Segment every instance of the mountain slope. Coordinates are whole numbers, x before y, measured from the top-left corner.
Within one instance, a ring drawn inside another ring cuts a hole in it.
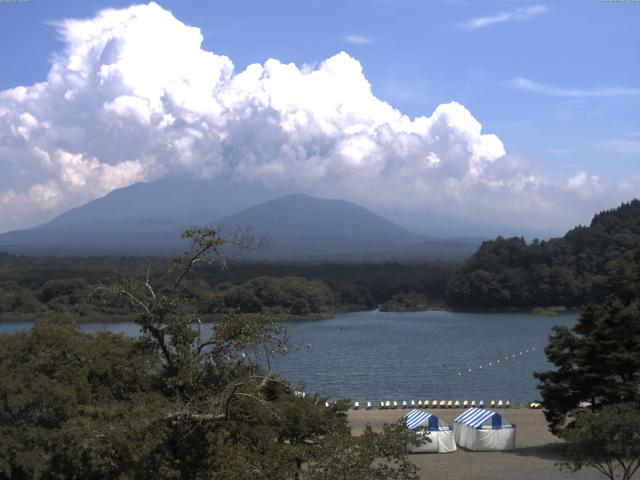
[[[480,248],[456,273],[449,287],[448,300],[452,306],[469,307],[523,307],[556,305],[579,306],[587,302],[601,300],[606,293],[605,280],[624,255],[640,247],[640,200],[634,200],[619,207],[595,215],[589,226],[579,226],[569,231],[564,237],[528,244],[521,238],[504,239],[500,237],[493,241],[483,243]]]
[[[236,230],[250,229],[256,236],[268,238],[267,252],[242,252],[242,258],[249,260],[308,260],[371,261],[443,259],[462,259],[471,254],[479,243],[476,239],[439,240],[409,232],[390,221],[356,204],[341,200],[323,199],[297,194],[271,199],[272,192],[253,186],[243,186],[211,181],[197,181],[180,178],[168,178],[152,183],[138,184],[119,190],[67,212],[40,227],[0,234],[0,250],[14,253],[68,255],[120,254],[133,255],[174,255],[182,252],[186,244],[179,238],[182,231],[190,226],[215,225],[226,236],[232,236]]]
[[[174,254],[185,245],[180,240],[180,234],[185,228],[196,225],[208,225],[229,214],[272,197],[268,191],[259,188],[235,185],[216,181],[191,180],[179,177],[167,177],[151,183],[140,183],[114,191],[105,196],[73,209],[38,227],[24,230],[9,232],[0,236],[0,250],[21,253],[76,255],[103,253],[134,254]]]
[[[264,255],[251,255],[252,258],[264,258],[285,260],[304,259],[331,259],[360,260],[375,256],[377,252],[388,251],[390,255],[397,254],[397,250],[422,241],[424,237],[407,231],[386,219],[356,204],[342,200],[320,199],[301,194],[293,194],[266,202],[240,212],[215,223],[224,232],[231,232],[249,227],[256,236],[267,238],[268,248]]]

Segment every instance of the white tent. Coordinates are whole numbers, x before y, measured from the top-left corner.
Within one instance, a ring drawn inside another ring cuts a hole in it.
[[[478,451],[498,451],[511,450],[515,448],[516,436],[516,426],[511,423],[505,423],[502,416],[497,412],[480,408],[473,408],[466,411],[454,420],[453,430],[456,443],[460,446],[469,450]]]
[[[406,425],[409,430],[415,430],[418,435],[425,436],[427,440],[419,446],[411,444],[407,446],[410,453],[448,453],[456,451],[456,444],[454,440],[453,433],[449,425],[440,421],[438,417],[428,412],[414,409],[407,413],[403,418]]]

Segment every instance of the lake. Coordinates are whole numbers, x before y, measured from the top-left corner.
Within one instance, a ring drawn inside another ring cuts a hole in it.
[[[344,398],[362,401],[427,399],[448,400],[509,400],[513,403],[530,401],[539,398],[533,372],[549,368],[544,352],[553,325],[572,325],[577,321],[575,312],[553,317],[521,313],[466,313],[439,311],[400,313],[371,311],[345,314],[327,320],[289,322],[288,331],[294,346],[288,355],[272,361],[273,369],[308,393],[319,392],[333,399]],[[106,329],[132,336],[139,334],[138,326],[132,323],[102,324],[88,323],[80,325],[84,331],[93,332]],[[29,323],[0,323],[0,333],[30,328]]]

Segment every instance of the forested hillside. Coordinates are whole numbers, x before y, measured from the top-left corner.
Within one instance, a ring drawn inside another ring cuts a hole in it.
[[[455,274],[448,288],[448,304],[454,307],[524,307],[557,305],[576,306],[589,302],[603,300],[605,293],[604,282],[617,261],[626,253],[640,246],[640,200],[634,200],[615,209],[604,211],[594,216],[589,226],[579,226],[569,231],[564,237],[527,244],[523,238],[498,238],[493,241],[484,242],[479,249]]]
[[[340,312],[372,309],[397,295],[416,292],[432,304],[444,304],[446,285],[459,264],[438,262],[418,264],[302,263],[233,263],[232,267],[224,270],[214,269],[195,269],[190,278],[184,282],[181,293],[197,304],[202,314],[215,316],[227,312],[267,314],[275,318],[316,318],[330,316]],[[155,257],[39,257],[17,256],[0,253],[0,321],[34,320],[53,314],[69,314],[81,321],[105,321],[124,320],[131,314],[125,301],[105,304],[90,296],[97,286],[128,278],[144,279],[148,271],[151,278],[164,288],[168,288],[167,279],[160,274],[169,268],[169,260]]]

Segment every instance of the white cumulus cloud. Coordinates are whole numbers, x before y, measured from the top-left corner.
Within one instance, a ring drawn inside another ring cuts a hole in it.
[[[275,187],[293,187],[311,193],[354,200],[375,208],[414,210],[428,209],[487,218],[529,219],[536,214],[543,218],[556,209],[559,201],[571,201],[579,190],[599,199],[610,188],[591,176],[551,181],[537,175],[527,162],[508,155],[498,136],[483,132],[480,122],[464,106],[456,102],[439,105],[430,115],[411,118],[375,96],[359,62],[346,53],[339,53],[313,67],[285,64],[273,58],[237,72],[230,58],[203,50],[201,30],[184,24],[159,5],[152,3],[118,10],[103,10],[90,19],[61,21],[57,26],[66,46],[54,56],[48,77],[40,83],[0,91],[0,231],[31,225],[120,187],[174,173],[260,183]]]

